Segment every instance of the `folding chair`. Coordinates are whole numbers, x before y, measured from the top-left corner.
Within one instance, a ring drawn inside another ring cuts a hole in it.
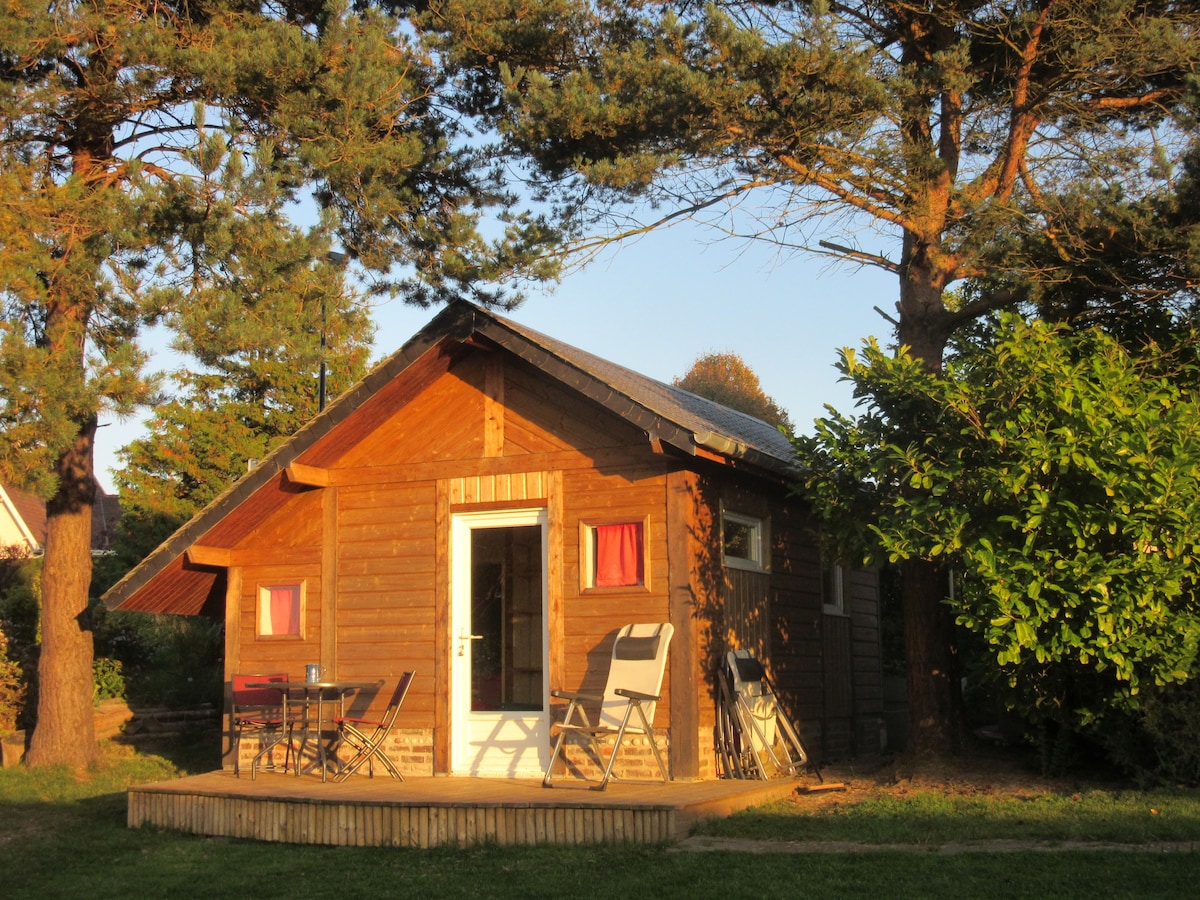
[[[613,776],[613,767],[625,736],[630,733],[646,735],[664,782],[670,780],[652,728],[656,704],[659,699],[668,647],[673,633],[673,624],[629,624],[620,629],[614,642],[608,676],[603,696],[552,690],[553,697],[569,701],[543,781],[544,787],[553,787],[553,770],[568,734],[577,734],[586,738],[597,759],[603,764],[599,743],[601,738],[614,737],[614,744],[600,781],[590,789],[603,791]],[[582,703],[601,703],[597,725],[592,726]]]
[[[719,710],[718,752],[724,777],[767,779],[782,775],[799,775],[803,767],[811,770],[823,784],[823,779],[794,726],[786,715],[762,664],[750,650],[734,650],[727,653],[722,670],[718,675],[722,701]]]
[[[377,755],[393,779],[405,780],[388,755],[380,751],[393,726],[416,672],[404,672],[400,678],[382,717],[377,720],[341,716],[333,717],[338,730],[338,743],[348,745],[355,752],[334,777],[335,782],[344,780],[358,770],[365,762],[368,766],[369,777],[373,777],[373,760]]]
[[[245,674],[233,674],[231,681],[231,718],[233,741],[234,775],[240,777],[240,746],[243,739],[249,736],[257,736],[265,742],[254,757],[251,768],[252,780],[255,776],[258,762],[263,755],[268,755],[269,768],[274,768],[273,755],[275,747],[284,740],[290,726],[287,713],[284,690],[265,687],[248,687],[268,683],[288,684],[290,678],[286,673],[265,675]],[[283,768],[286,770],[291,751],[291,743],[288,739]]]

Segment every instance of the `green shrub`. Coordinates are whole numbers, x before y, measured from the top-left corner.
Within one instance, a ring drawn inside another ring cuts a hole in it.
[[[122,663],[118,660],[103,657],[93,659],[94,702],[98,703],[108,699],[124,699],[126,695],[126,686]]]
[[[28,663],[31,652],[39,640],[41,559],[5,559],[0,561],[0,626],[6,634],[9,644],[8,651],[10,658]]]
[[[1111,717],[1097,733],[1097,738],[1115,763],[1145,784],[1200,785],[1200,683],[1193,679],[1185,683],[1165,686],[1150,691],[1136,711],[1124,717]]]
[[[223,625],[205,617],[112,612],[100,608],[93,612],[97,653],[122,662],[125,681],[125,697],[133,706],[164,706],[172,708],[191,708],[204,704],[221,705],[223,677]]]
[[[17,729],[19,719],[24,708],[27,688],[22,667],[15,661],[8,657],[8,640],[0,627],[0,734]]]

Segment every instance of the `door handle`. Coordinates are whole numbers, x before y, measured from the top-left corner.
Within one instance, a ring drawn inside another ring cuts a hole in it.
[[[460,657],[465,655],[465,647],[467,641],[474,641],[483,640],[483,635],[460,633],[458,639],[460,643],[458,654]]]

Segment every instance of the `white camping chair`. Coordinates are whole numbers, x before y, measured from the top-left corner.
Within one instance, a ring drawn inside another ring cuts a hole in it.
[[[727,654],[723,671],[719,675],[722,702],[719,712],[719,729],[718,748],[726,777],[767,779],[780,775],[799,775],[801,767],[808,767],[823,781],[819,772],[791,722],[786,715],[762,664],[749,650],[733,650]]]
[[[603,760],[599,745],[601,738],[614,737],[614,744],[601,780],[591,789],[604,790],[612,776],[613,767],[622,743],[627,734],[645,734],[665,783],[670,778],[657,744],[652,726],[656,705],[659,698],[669,643],[674,629],[670,623],[657,624],[630,624],[620,629],[614,642],[608,677],[603,696],[557,691],[550,692],[553,697],[569,701],[543,781],[544,787],[553,787],[552,773],[568,734],[584,735],[598,760]],[[592,725],[583,706],[584,702],[601,704],[597,725]]]

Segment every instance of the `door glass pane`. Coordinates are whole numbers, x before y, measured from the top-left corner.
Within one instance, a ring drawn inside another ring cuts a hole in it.
[[[540,711],[543,707],[542,537],[540,525],[472,529],[471,541],[472,580],[471,591],[471,711]]]

